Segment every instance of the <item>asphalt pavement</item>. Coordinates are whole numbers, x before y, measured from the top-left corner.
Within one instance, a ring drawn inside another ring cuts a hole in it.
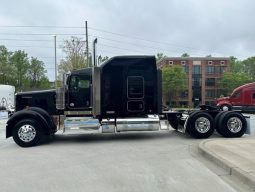
[[[11,138],[6,140],[1,135],[0,148],[0,191],[9,192],[17,191],[22,192],[58,191],[93,192],[115,192],[137,192],[153,192],[158,191],[166,192],[173,191],[182,192],[186,191],[205,192],[203,191],[212,192],[219,191],[232,192],[239,191],[216,174],[193,155],[192,151],[192,147],[198,145],[201,140],[197,140],[178,132],[173,130],[159,132],[141,133],[99,134],[67,135],[57,134],[55,139],[51,142],[30,148],[22,148],[16,145]],[[1,134],[4,132],[2,127]]]
[[[236,139],[225,139],[216,134],[209,139],[201,140],[193,139],[188,136],[174,130],[157,132],[147,132],[111,134],[75,134],[69,135],[57,134],[54,140],[32,148],[22,148],[16,145],[11,138],[5,140],[5,120],[0,120],[0,191],[11,192],[16,191],[20,192],[39,191],[76,191],[101,191],[117,191],[140,191],[161,191],[181,191],[211,192],[218,191],[254,191],[255,187],[255,148],[253,147],[255,143],[255,135],[245,135],[244,137]],[[251,127],[255,127],[251,120]]]

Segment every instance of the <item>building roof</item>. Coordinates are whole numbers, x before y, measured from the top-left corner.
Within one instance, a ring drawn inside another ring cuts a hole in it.
[[[165,60],[210,60],[208,61],[213,60],[211,61],[216,60],[230,60],[230,57],[165,57],[161,59],[156,63],[159,63]]]

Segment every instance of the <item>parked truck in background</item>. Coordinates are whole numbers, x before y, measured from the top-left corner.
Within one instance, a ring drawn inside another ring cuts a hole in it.
[[[236,89],[233,90],[232,94],[228,97],[219,98],[216,100],[217,104],[217,108],[218,106],[222,111],[237,110],[244,112],[255,113],[255,82],[251,83],[249,83],[236,88]]]
[[[171,111],[162,111],[162,82],[161,71],[157,69],[155,56],[118,56],[112,58],[98,66],[74,71],[63,76],[63,85],[56,90],[50,90],[18,93],[16,96],[16,111],[12,117],[8,120],[6,128],[6,138],[12,137],[17,144],[23,147],[28,147],[36,145],[40,142],[43,137],[52,135],[59,130],[65,132],[69,131],[82,130],[89,133],[106,133],[104,134],[132,131],[157,131],[161,130],[161,121],[169,123],[175,129],[179,131],[185,132],[196,138],[207,138],[212,135],[215,129],[225,137],[241,137],[245,132],[247,128],[247,123],[245,118],[242,114],[233,111],[224,112],[209,106],[201,106],[200,110],[187,112]]]

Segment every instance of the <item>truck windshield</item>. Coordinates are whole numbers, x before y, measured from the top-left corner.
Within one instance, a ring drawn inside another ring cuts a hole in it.
[[[238,98],[240,96],[240,92],[234,92],[233,94],[232,92],[231,98]]]

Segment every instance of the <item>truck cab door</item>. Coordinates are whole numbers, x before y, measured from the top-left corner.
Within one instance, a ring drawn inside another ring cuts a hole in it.
[[[251,105],[254,105],[255,107],[255,93],[254,91],[251,95]]]
[[[69,79],[68,92],[68,108],[71,109],[85,109],[91,107],[91,77],[86,75],[71,75]]]
[[[243,95],[241,91],[237,92],[236,92],[231,95],[230,100],[230,101],[233,106],[237,106],[244,105],[242,103],[242,99]]]

